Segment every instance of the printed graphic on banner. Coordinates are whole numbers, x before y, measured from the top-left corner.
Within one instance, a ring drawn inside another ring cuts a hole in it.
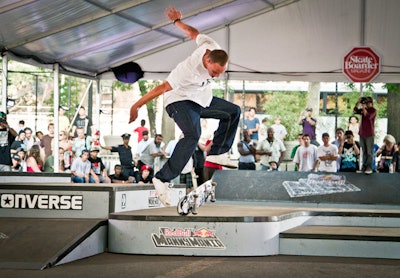
[[[298,197],[330,194],[348,192],[360,191],[360,189],[354,185],[346,181],[346,177],[342,175],[338,175],[328,174],[324,175],[316,174],[309,174],[307,179],[300,179],[297,181],[284,181],[283,184],[290,197]]]
[[[5,193],[0,195],[0,208],[8,209],[37,209],[60,210],[83,210],[83,195],[59,195],[37,194],[25,194]]]
[[[225,249],[225,246],[221,240],[216,236],[215,231],[212,231],[206,228],[194,229],[186,228],[188,229],[176,228],[160,228],[159,234],[152,233],[151,237],[153,242],[156,247],[183,248],[189,248],[212,249]]]
[[[161,204],[158,198],[158,195],[156,191],[152,190],[151,190],[149,195],[148,202],[148,207],[160,207],[160,203]]]
[[[127,198],[125,192],[123,195],[122,193],[121,200],[121,209],[125,209],[126,208],[126,204]]]

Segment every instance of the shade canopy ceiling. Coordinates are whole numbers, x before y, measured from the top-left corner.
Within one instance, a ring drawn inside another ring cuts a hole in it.
[[[182,60],[190,54],[196,45],[165,17],[164,11],[170,4],[182,11],[184,22],[215,38],[222,47],[228,51],[231,59],[226,76],[231,79],[264,80],[333,81],[349,81],[342,73],[343,57],[355,46],[370,46],[381,57],[381,71],[374,81],[379,82],[400,82],[400,1],[396,0],[225,0],[218,1],[198,0],[179,0],[171,1],[161,0],[143,1],[113,0],[2,0],[0,4],[0,47],[2,54],[19,61],[44,67],[52,68],[54,63],[59,63],[61,73],[81,75],[90,78],[113,76],[108,72],[112,68],[131,61],[139,63],[144,71],[146,79],[162,79]]]

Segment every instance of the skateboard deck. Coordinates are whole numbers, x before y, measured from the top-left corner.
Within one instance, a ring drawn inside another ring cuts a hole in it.
[[[210,198],[211,203],[216,201],[215,196],[215,187],[218,183],[211,181],[213,180],[208,180],[180,199],[177,206],[177,210],[180,215],[187,215],[190,211],[193,215],[198,213],[197,209]]]

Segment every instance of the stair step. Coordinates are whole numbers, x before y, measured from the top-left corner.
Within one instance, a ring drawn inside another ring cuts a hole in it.
[[[285,231],[280,234],[279,244],[280,254],[285,255],[327,256],[344,257],[386,258],[389,259],[400,259],[400,228],[394,227],[335,226],[301,226]]]
[[[294,238],[313,239],[348,240],[371,241],[389,241],[400,242],[400,228],[394,227],[369,227],[347,226],[301,226],[288,230],[280,234],[280,238]]]

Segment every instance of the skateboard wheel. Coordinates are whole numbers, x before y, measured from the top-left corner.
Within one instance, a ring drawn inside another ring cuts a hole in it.
[[[215,182],[210,183],[213,185],[211,186],[216,186],[218,184]]]

